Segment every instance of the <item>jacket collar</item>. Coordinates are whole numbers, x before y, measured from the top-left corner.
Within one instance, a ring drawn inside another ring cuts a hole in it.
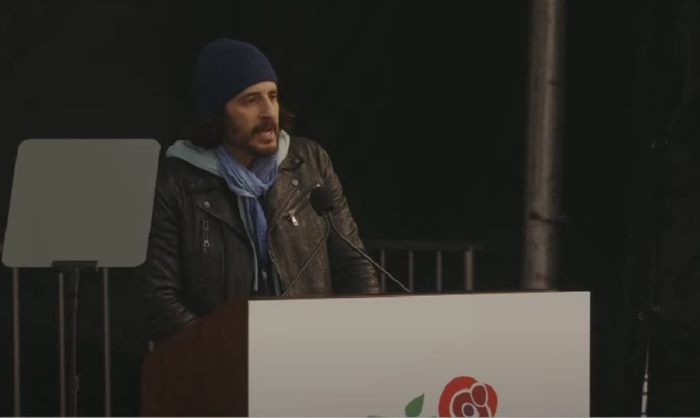
[[[298,172],[305,162],[303,158],[291,148],[287,156],[280,165],[278,178],[273,185],[268,191],[265,201],[267,216],[270,221],[269,225],[270,229],[284,214],[286,209],[290,202],[300,191],[300,182],[298,178]]]
[[[193,167],[194,175],[188,176],[184,187],[190,192],[196,194],[195,203],[198,208],[214,217],[218,218],[244,237],[247,237],[243,223],[238,209],[237,200],[232,196],[224,179],[197,168]],[[300,192],[300,184],[297,173],[306,161],[291,147],[289,153],[280,164],[278,178],[268,192],[265,201],[267,215],[270,222],[270,227],[280,219],[289,205]]]

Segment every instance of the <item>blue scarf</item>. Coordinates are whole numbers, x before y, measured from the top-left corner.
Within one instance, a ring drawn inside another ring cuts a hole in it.
[[[274,183],[278,174],[278,167],[276,155],[256,160],[249,170],[230,155],[226,149],[221,146],[216,149],[216,155],[220,172],[231,190],[242,199],[246,209],[247,224],[251,226],[256,239],[259,259],[266,264],[268,260],[267,235],[268,228],[266,216],[262,205],[262,201],[265,194]]]

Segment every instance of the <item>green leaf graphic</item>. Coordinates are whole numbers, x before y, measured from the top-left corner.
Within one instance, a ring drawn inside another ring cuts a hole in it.
[[[424,393],[411,401],[406,405],[405,410],[405,417],[417,417],[421,414],[424,402]]]

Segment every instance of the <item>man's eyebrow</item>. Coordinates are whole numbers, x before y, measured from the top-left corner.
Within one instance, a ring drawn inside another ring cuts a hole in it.
[[[262,95],[262,93],[260,92],[251,92],[246,94],[245,94],[241,97],[244,98],[250,98],[250,97]]]
[[[241,98],[245,99],[257,96],[265,96],[271,94],[278,94],[278,90],[276,89],[272,89],[274,90],[265,91],[261,91],[251,92],[243,95]]]

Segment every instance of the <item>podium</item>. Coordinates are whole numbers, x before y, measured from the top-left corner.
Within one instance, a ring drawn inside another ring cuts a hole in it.
[[[588,292],[519,292],[511,293],[426,294],[289,299],[233,300],[155,347],[145,358],[142,374],[142,416],[416,416],[589,416],[589,370],[590,296]]]

